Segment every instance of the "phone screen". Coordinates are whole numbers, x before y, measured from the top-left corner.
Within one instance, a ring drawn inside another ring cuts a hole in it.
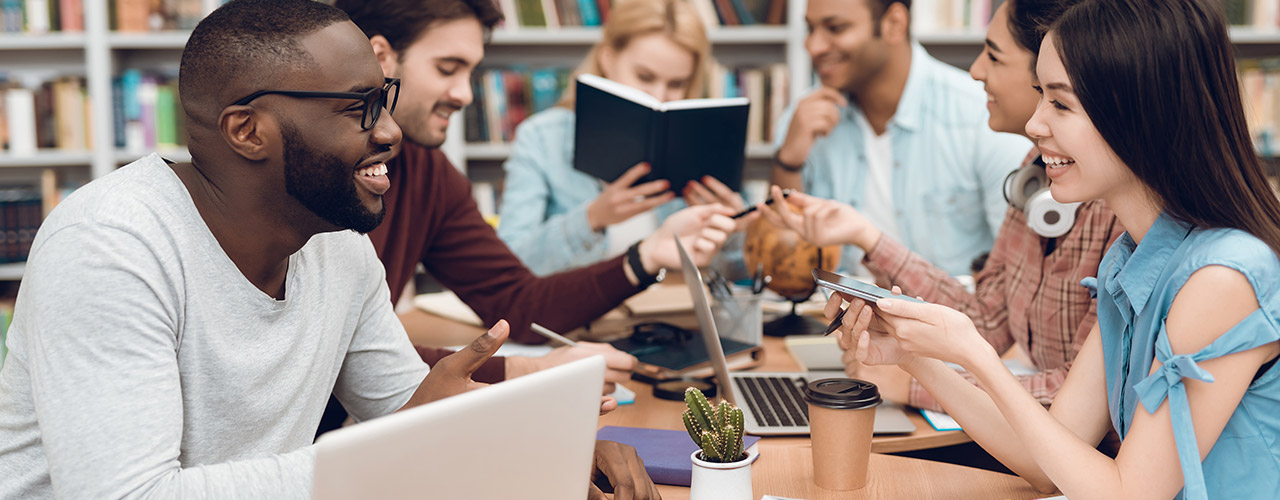
[[[864,299],[873,303],[882,298],[894,298],[919,302],[924,301],[905,295],[895,295],[890,291],[854,278],[814,267],[812,274],[818,285]]]

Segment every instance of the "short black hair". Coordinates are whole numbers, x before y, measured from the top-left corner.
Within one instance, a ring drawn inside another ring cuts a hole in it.
[[[1008,27],[1016,43],[1032,53],[1031,65],[1033,72],[1043,39],[1049,28],[1067,9],[1076,4],[1078,0],[1007,0],[1008,6]]]
[[[179,93],[184,111],[191,122],[209,125],[221,109],[242,96],[223,95],[247,86],[228,83],[252,80],[255,85],[246,85],[259,90],[275,83],[288,71],[313,64],[313,60],[298,42],[304,36],[348,19],[340,9],[311,0],[232,0],[212,12],[194,28],[182,52],[179,74]]]
[[[385,37],[392,49],[401,54],[416,41],[433,25],[440,22],[469,18],[475,18],[484,28],[486,39],[493,28],[503,20],[503,14],[496,6],[494,0],[336,0],[334,5],[345,12],[369,39],[379,35]]]
[[[911,6],[911,0],[866,0],[867,5],[871,9],[873,19],[878,19],[883,16],[890,6],[895,3],[900,3],[909,10]]]
[[[896,3],[901,4],[909,11],[911,6],[911,0],[864,0],[871,13],[872,24],[873,28],[873,36],[880,37],[880,22],[889,7]],[[908,35],[911,29],[908,26]]]

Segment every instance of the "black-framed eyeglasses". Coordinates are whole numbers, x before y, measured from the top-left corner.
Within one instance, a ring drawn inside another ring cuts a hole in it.
[[[364,92],[331,92],[280,90],[263,90],[255,92],[233,103],[233,105],[246,105],[257,98],[269,94],[276,94],[300,98],[328,98],[361,100],[364,104],[361,124],[362,130],[370,130],[375,126],[381,114],[381,109],[385,107],[388,113],[393,112],[397,103],[400,84],[400,78],[385,78],[384,87],[374,88]]]

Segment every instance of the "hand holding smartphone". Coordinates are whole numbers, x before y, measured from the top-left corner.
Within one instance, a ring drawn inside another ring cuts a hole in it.
[[[818,285],[836,291],[864,299],[873,304],[881,298],[895,298],[917,302],[925,302],[916,298],[905,295],[895,295],[891,291],[862,281],[854,278],[818,268],[814,268],[811,273]]]
[[[812,275],[818,285],[836,291],[864,299],[873,305],[881,298],[894,298],[924,303],[924,301],[905,295],[895,295],[890,291],[854,278],[818,268],[812,269]],[[847,307],[833,319],[823,335],[828,335],[838,329],[848,309]]]

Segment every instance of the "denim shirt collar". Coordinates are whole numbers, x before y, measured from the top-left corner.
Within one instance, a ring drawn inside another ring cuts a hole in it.
[[[1189,234],[1193,226],[1162,212],[1147,232],[1142,242],[1137,245],[1127,231],[1115,242],[1116,265],[1111,266],[1106,285],[1109,292],[1120,306],[1127,302],[1128,307],[1119,307],[1121,313],[1130,316],[1141,312],[1150,298],[1155,286],[1171,257]],[[1133,319],[1127,316],[1126,321]]]
[[[934,96],[930,96],[926,83],[930,78],[930,65],[933,61],[919,42],[912,41],[912,59],[907,80],[895,114],[892,123],[897,126],[907,130],[915,130],[923,120],[922,116],[925,110],[926,103]]]

